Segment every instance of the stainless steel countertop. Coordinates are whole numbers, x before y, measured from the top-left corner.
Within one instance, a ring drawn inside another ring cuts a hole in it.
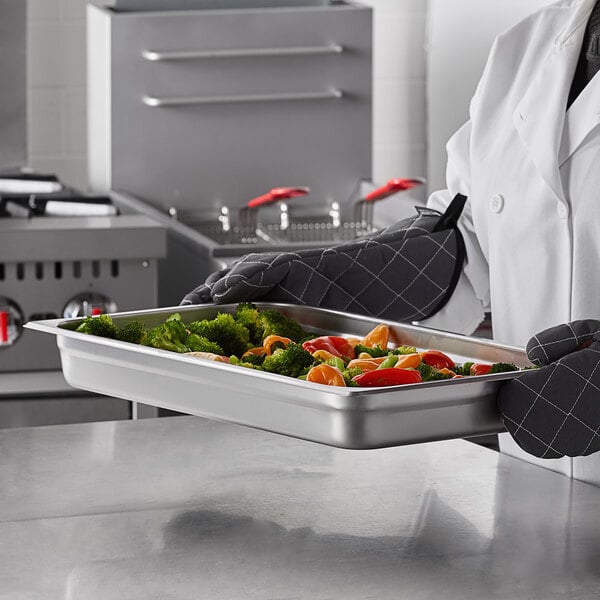
[[[567,478],[460,440],[381,450],[361,451],[341,450],[193,417],[71,425],[0,431],[0,600],[225,599],[384,599],[539,600],[599,598],[600,589],[600,489]]]

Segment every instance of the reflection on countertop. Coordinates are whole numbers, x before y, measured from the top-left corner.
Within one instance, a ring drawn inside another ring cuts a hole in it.
[[[600,490],[461,440],[371,451],[341,450],[194,417],[73,425],[0,431],[0,598],[86,599],[270,599],[281,598],[342,599],[517,598],[522,599],[597,598],[600,587],[600,522]]]

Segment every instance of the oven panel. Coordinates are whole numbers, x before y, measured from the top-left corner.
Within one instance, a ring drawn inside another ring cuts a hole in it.
[[[311,187],[312,195],[295,201],[295,206],[326,210],[331,201],[343,202],[356,196],[359,181],[371,179],[371,9],[342,3],[319,7],[139,13],[118,13],[92,5],[89,9],[90,70],[110,81],[110,96],[101,89],[91,94],[90,117],[91,130],[101,134],[103,122],[110,132],[109,150],[90,147],[90,176],[95,189],[124,190],[163,210],[202,210],[216,218],[223,205],[236,209],[273,186],[304,185]]]

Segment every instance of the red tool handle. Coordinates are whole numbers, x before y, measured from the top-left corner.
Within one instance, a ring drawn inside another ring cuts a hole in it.
[[[386,198],[398,192],[408,190],[424,183],[424,180],[419,178],[395,178],[390,180],[384,185],[374,190],[365,196],[365,201],[374,201]]]
[[[310,193],[310,188],[306,187],[280,187],[271,189],[268,193],[252,199],[248,203],[248,208],[253,208],[281,200],[306,195]]]
[[[9,313],[6,311],[0,311],[0,343],[8,343],[8,325]]]

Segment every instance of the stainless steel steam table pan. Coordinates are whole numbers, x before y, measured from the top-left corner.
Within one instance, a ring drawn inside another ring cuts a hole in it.
[[[75,332],[79,319],[28,322],[28,328],[56,335],[64,375],[68,383],[76,388],[212,419],[226,421],[342,448],[368,449],[487,434],[503,430],[495,402],[496,391],[503,381],[515,375],[510,373],[381,388],[350,388],[330,387],[218,362],[202,360],[170,352]],[[283,304],[257,303],[258,308],[276,308],[301,323],[306,329],[333,335],[365,336],[377,323],[386,323],[391,329],[390,343],[444,351],[460,361],[511,362],[521,366],[529,364],[523,350],[481,339],[324,309]],[[202,305],[137,311],[112,315],[118,326],[137,318],[150,328],[162,322],[173,312],[179,312],[185,322],[214,317],[219,312],[233,312],[236,305]]]

